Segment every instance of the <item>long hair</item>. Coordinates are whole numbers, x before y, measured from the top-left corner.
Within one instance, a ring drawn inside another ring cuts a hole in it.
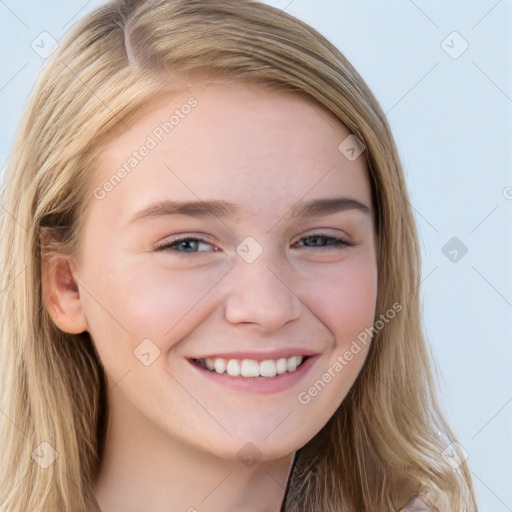
[[[367,360],[346,398],[323,429],[298,452],[285,507],[287,512],[395,511],[405,506],[408,496],[425,484],[439,492],[448,510],[473,512],[477,509],[466,462],[453,469],[443,455],[455,439],[439,408],[429,356],[422,332],[419,295],[420,263],[416,230],[396,146],[382,110],[360,76],[339,51],[318,32],[285,12],[253,0],[118,0],[95,10],[73,28],[48,60],[26,106],[5,173],[2,193],[0,257],[1,322],[0,507],[4,512],[88,512],[100,510],[91,489],[102,458],[108,407],[105,373],[88,332],[77,335],[61,332],[53,323],[43,301],[40,266],[58,253],[78,254],[84,215],[90,200],[95,159],[106,137],[131,119],[151,98],[179,82],[197,75],[265,85],[307,95],[336,116],[364,145],[376,221],[378,276],[376,320],[398,303],[402,310],[381,329],[375,329]],[[41,464],[38,457],[48,461],[58,458],[54,464]]]

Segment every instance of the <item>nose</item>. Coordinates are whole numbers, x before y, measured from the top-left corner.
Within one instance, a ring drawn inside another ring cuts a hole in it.
[[[268,259],[261,257],[252,263],[248,263],[240,259],[235,263],[235,267],[230,274],[227,297],[224,308],[225,319],[232,324],[245,324],[252,325],[262,331],[269,332],[275,331],[287,324],[299,318],[302,302],[293,290],[293,278],[280,267],[274,265],[270,268]]]

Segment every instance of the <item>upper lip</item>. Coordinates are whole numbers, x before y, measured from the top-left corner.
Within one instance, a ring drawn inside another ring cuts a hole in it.
[[[244,359],[249,359],[259,361],[270,360],[275,360],[283,358],[289,358],[293,356],[312,356],[318,354],[318,352],[303,348],[288,348],[286,349],[276,350],[265,352],[244,351],[246,352],[239,351],[237,352],[218,352],[206,355],[189,358],[196,360],[201,359],[201,360],[209,358],[210,359],[220,358],[228,360],[233,359],[243,360]]]

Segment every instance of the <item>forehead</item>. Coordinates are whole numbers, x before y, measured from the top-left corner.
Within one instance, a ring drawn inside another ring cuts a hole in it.
[[[150,102],[130,123],[130,128],[114,134],[105,144],[97,162],[93,186],[109,189],[101,205],[107,205],[121,216],[129,215],[148,202],[168,198],[179,200],[226,199],[239,204],[249,212],[259,211],[264,204],[269,216],[307,196],[348,195],[369,204],[370,192],[364,155],[351,162],[338,148],[350,134],[346,127],[330,113],[311,99],[296,93],[273,90],[254,84],[208,82],[192,84],[180,91],[159,96]]]

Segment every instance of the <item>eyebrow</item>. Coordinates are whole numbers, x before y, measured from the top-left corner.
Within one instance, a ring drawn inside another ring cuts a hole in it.
[[[236,204],[221,200],[197,201],[179,201],[163,200],[152,204],[134,215],[128,224],[140,223],[147,220],[174,215],[184,215],[202,218],[237,218],[241,212],[240,207]],[[367,214],[371,214],[371,207],[353,198],[343,197],[325,198],[312,200],[304,203],[299,202],[292,208],[287,216],[299,220],[308,217],[327,215],[348,210],[357,210]]]

